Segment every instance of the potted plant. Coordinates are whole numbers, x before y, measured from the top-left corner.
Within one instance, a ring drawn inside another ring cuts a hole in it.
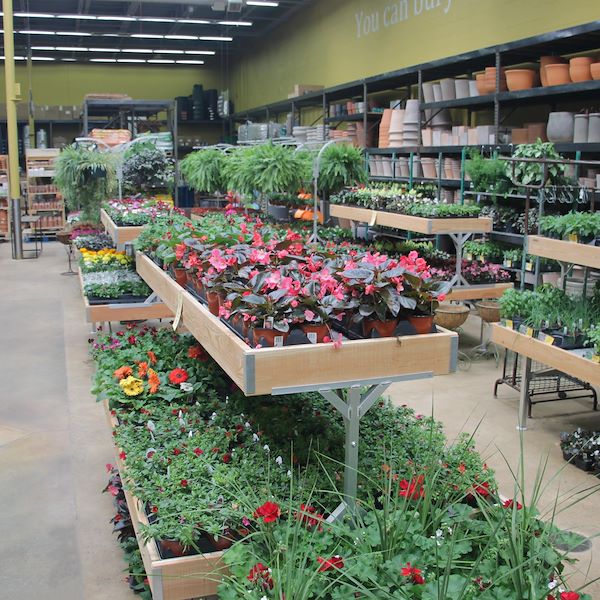
[[[113,194],[116,188],[116,181],[115,158],[114,154],[84,147],[74,144],[63,149],[55,162],[55,174],[53,180],[63,196],[70,210],[81,210],[81,219],[98,223],[100,219],[100,205]]]
[[[499,301],[500,305],[501,317],[512,320],[515,328],[518,328],[519,323],[529,318],[534,302],[534,298],[533,293],[527,290],[523,291],[515,289],[509,289],[504,292]]]
[[[593,326],[587,331],[586,338],[586,344],[592,346],[593,348],[592,360],[597,363],[600,363],[600,326]]]
[[[413,314],[407,314],[407,319],[414,328],[418,334],[431,333],[433,328],[435,311],[450,289],[450,282],[444,281],[436,281],[430,278],[426,279],[417,275],[408,276],[411,286],[406,296],[415,300],[416,304]]]
[[[471,184],[474,191],[492,194],[493,200],[498,195],[504,195],[511,191],[511,183],[506,174],[506,162],[496,157],[487,159],[482,156],[478,150],[471,150],[469,158],[465,164],[465,172],[471,180]]]
[[[537,143],[517,145],[512,158],[525,158],[534,160],[523,162],[506,161],[506,177],[517,186],[543,186],[547,185],[560,186],[568,185],[569,181],[566,175],[566,165],[557,163],[548,164],[546,168],[546,178],[544,182],[544,167],[542,163],[535,161],[546,159],[558,161],[564,159],[556,150],[552,142],[543,142],[538,139]]]
[[[174,161],[152,142],[148,141],[135,144],[125,151],[124,160],[122,169],[123,187],[128,194],[161,190],[172,190],[174,183]]]
[[[207,194],[215,194],[226,190],[224,171],[224,166],[227,160],[227,155],[221,150],[214,148],[207,148],[188,154],[179,164],[179,168],[182,175],[189,187],[199,192]]]
[[[324,193],[329,195],[340,191],[345,187],[365,183],[368,178],[365,163],[365,158],[362,150],[350,144],[342,143],[329,145],[323,152],[321,158],[318,181],[319,187]]]

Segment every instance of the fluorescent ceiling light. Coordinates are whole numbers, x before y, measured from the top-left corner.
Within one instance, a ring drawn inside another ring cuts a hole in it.
[[[72,58],[60,58],[61,62],[76,62],[76,59]]]
[[[15,12],[13,17],[35,18],[53,18],[54,16],[53,14],[43,13],[39,13],[19,12]]]
[[[127,49],[123,48],[120,52],[129,53],[152,54],[154,50],[150,49]]]
[[[203,65],[204,63],[204,61],[194,60],[177,60],[176,63],[179,64],[188,64]]]
[[[153,53],[162,54],[182,54],[185,52],[181,50],[167,49],[157,49],[153,51],[155,52]]]
[[[199,36],[197,39],[204,41],[218,41],[229,42],[233,41],[233,37],[219,36]]]
[[[25,57],[19,56],[14,56],[13,59],[16,60],[25,60]],[[0,60],[5,60],[5,56],[0,56]]]
[[[165,39],[182,40],[195,40],[199,38],[197,36],[185,35],[173,35],[169,34],[164,36]]]
[[[32,57],[31,60],[34,61],[54,61],[57,59],[50,57],[43,57],[39,56],[41,57]]]
[[[116,63],[117,61],[116,59],[102,58],[94,58],[90,59],[90,62],[101,62]]]
[[[55,18],[65,19],[84,20],[96,20],[98,17],[94,15],[78,14],[58,14],[53,16],[55,16]]]
[[[218,24],[222,25],[231,26],[252,26],[253,24],[252,22],[246,21],[218,21]]]
[[[64,47],[55,47],[55,50],[60,51],[64,51],[71,52],[69,51],[80,52],[87,52],[90,50],[86,47],[62,46]]]
[[[278,1],[256,0],[247,0],[246,5],[249,6],[272,7],[276,7],[280,6]]]
[[[145,63],[146,61],[142,59],[117,59],[117,62],[120,63]]]
[[[97,20],[108,21],[134,21],[138,20],[134,17],[126,16],[120,16],[114,15],[116,16],[96,16]]]
[[[164,37],[163,35],[155,34],[131,34],[131,37],[135,38],[144,39],[163,39]]]
[[[67,32],[60,31],[56,32],[56,35],[63,36],[88,36],[88,37],[93,35],[92,33],[82,32]]]
[[[27,35],[54,35],[57,33],[53,31],[41,30],[20,30],[15,33],[17,33]]]
[[[148,62],[146,63],[159,64],[172,64],[176,62],[174,60],[164,59],[150,59],[146,61]]]
[[[56,47],[46,46],[32,46],[31,49],[34,50],[54,50],[55,48]]]
[[[175,18],[161,17],[136,17],[135,20],[141,22],[145,22],[166,23],[175,23],[179,20]]]
[[[91,52],[106,52],[108,53],[121,52],[121,50],[117,48],[108,48],[94,47],[90,47],[89,50]]]
[[[215,51],[205,50],[185,50],[185,54],[196,55],[215,55],[216,53]]]
[[[177,22],[183,24],[211,24],[212,21],[208,20],[194,19],[178,19]]]

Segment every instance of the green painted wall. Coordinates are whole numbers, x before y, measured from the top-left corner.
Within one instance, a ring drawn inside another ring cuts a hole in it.
[[[126,65],[97,65],[72,63],[70,64],[34,64],[32,68],[32,86],[34,103],[40,105],[69,105],[81,104],[86,93],[121,93],[130,95],[133,99],[172,99],[180,95],[190,95],[195,82],[210,88],[222,88],[219,71],[202,67],[190,68],[177,66],[169,67],[137,67]],[[23,100],[27,99],[28,80],[25,66],[18,63],[16,77],[21,86]],[[0,102],[5,102],[4,72],[3,67],[0,71]]]
[[[317,0],[306,9],[301,11],[289,22],[255,45],[232,69],[231,87],[236,111],[287,98],[295,83],[314,84],[329,86],[484,47],[515,40],[600,19],[600,0]]]

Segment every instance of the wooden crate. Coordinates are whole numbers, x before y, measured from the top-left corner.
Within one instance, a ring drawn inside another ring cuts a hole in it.
[[[181,321],[247,396],[275,393],[284,389],[335,382],[357,381],[430,371],[436,375],[447,374],[455,369],[458,340],[457,334],[441,329],[438,333],[388,338],[345,341],[341,348],[336,349],[330,344],[310,344],[286,347],[254,349],[246,344],[204,306],[145,255],[137,253],[137,271],[170,309],[175,313],[181,301]]]
[[[142,534],[142,525],[147,525],[148,521],[141,501],[129,490],[126,466],[119,457],[121,450],[117,446],[115,462],[123,480],[124,491],[136,537],[154,600],[187,600],[215,596],[220,580],[229,572],[223,561],[223,552],[218,552],[167,559],[161,559],[156,542],[152,540],[144,541]],[[117,425],[117,421],[110,413],[107,400],[103,401],[106,416],[111,430]]]
[[[492,341],[523,356],[527,357],[577,378],[594,386],[600,386],[600,364],[595,363],[588,359],[578,355],[573,352],[554,346],[549,345],[537,339],[530,337],[498,324],[492,324]]]
[[[103,208],[100,213],[102,225],[104,225],[106,232],[110,235],[118,249],[123,250],[124,244],[135,240],[139,236],[144,226],[134,226],[120,227],[115,224]]]
[[[329,213],[334,216],[367,223],[371,226],[377,225],[426,234],[463,233],[484,233],[492,231],[492,220],[488,218],[448,218],[432,219],[382,211],[378,211],[350,206],[331,204]]]
[[[600,247],[555,239],[539,236],[532,235],[527,237],[528,253],[537,256],[556,260],[561,262],[596,268],[600,268]]]
[[[86,322],[93,323],[145,320],[154,319],[169,318],[173,317],[173,313],[164,303],[160,302],[149,304],[140,303],[135,305],[110,303],[99,305],[90,305],[87,297],[84,292],[83,281],[83,276],[79,268],[79,276],[80,288],[84,305]]]

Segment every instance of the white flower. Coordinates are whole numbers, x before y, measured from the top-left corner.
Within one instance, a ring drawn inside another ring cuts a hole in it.
[[[156,427],[153,421],[152,420],[148,420],[146,425],[148,429],[150,432],[154,432],[156,429]]]
[[[217,417],[217,413],[215,412],[213,412],[210,418],[211,422],[212,421],[216,420]]]
[[[255,433],[253,435],[253,440],[254,442],[258,442],[260,440],[259,436]]]
[[[251,424],[249,422],[245,422],[245,428],[249,429],[251,428]]]
[[[548,583],[548,589],[551,590],[555,589],[558,585],[558,582],[554,580],[553,580]]]
[[[193,386],[191,383],[187,382],[183,382],[181,383],[180,384],[180,389],[185,392],[192,392],[193,390]]]
[[[275,460],[276,463],[280,466],[282,465],[283,461],[282,457],[280,456],[278,456]]]
[[[292,472],[293,471],[289,470],[287,472],[287,477],[290,478],[292,477]]]
[[[269,446],[265,444],[263,447],[263,448],[266,452],[270,452],[270,448]]]
[[[191,429],[188,434],[188,437],[191,438],[193,437],[193,432]]]
[[[149,459],[153,456],[152,455],[157,451],[153,448],[148,448],[146,451],[146,458]]]

